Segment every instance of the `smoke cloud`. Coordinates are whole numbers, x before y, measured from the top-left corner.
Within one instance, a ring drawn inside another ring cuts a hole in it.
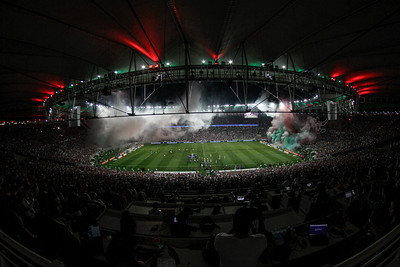
[[[282,102],[279,104],[278,111],[281,113],[267,114],[273,118],[270,129],[268,129],[267,134],[268,140],[272,143],[279,146],[290,150],[294,150],[299,147],[303,145],[308,144],[312,142],[316,139],[316,123],[315,119],[309,116],[304,117],[297,114],[289,113],[290,110],[287,103]]]
[[[195,132],[208,127],[215,115],[211,113],[203,114],[167,114],[170,113],[184,113],[185,110],[177,96],[175,100],[169,100],[169,108],[162,108],[160,105],[158,109],[139,109],[135,111],[136,116],[126,117],[127,113],[131,113],[129,100],[129,96],[126,92],[120,91],[113,94],[107,106],[99,106],[97,112],[97,116],[103,119],[91,120],[89,125],[91,130],[90,141],[104,147],[111,147],[134,141],[149,142],[175,140],[183,136],[188,132]],[[193,83],[189,98],[189,111],[197,111],[201,105],[201,84]],[[190,126],[184,128],[172,127],[178,125],[185,125]],[[154,108],[158,106],[154,103],[148,105]],[[116,118],[115,116],[125,116]],[[113,118],[105,118],[107,117],[115,117]]]

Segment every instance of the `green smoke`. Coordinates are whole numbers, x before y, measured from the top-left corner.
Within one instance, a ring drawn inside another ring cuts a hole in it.
[[[293,136],[286,136],[288,137],[284,138],[283,145],[284,148],[292,151],[299,146],[299,145],[296,139],[297,139],[296,136],[292,135]]]
[[[281,143],[282,136],[284,132],[283,128],[281,128],[277,130],[273,133],[272,142],[273,143]]]

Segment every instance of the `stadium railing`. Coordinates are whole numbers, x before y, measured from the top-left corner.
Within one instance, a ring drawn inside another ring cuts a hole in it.
[[[61,262],[57,260],[51,261],[39,255],[21,244],[13,239],[1,230],[0,231],[0,265],[3,266],[1,260],[7,265],[4,266],[38,266],[45,267],[49,266],[54,267],[64,267],[65,265]]]
[[[393,259],[400,251],[400,223],[399,225],[368,247],[344,261],[334,266],[336,267],[353,266],[361,266],[365,267],[374,266],[388,266]]]

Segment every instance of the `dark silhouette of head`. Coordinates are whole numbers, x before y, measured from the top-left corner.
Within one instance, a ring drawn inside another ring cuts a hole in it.
[[[124,210],[122,213],[120,221],[120,229],[122,234],[127,235],[135,235],[136,231],[136,222],[129,212],[128,210]]]
[[[250,214],[249,213],[248,209],[242,207],[237,210],[233,217],[233,230],[235,235],[244,236],[242,235],[247,235],[250,230],[251,226]]]

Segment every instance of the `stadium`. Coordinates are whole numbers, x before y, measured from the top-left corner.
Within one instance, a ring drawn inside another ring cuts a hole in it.
[[[319,1],[179,1],[173,0],[79,1],[18,1],[0,1],[2,17],[0,40],[0,102],[1,169],[0,174],[0,266],[11,266],[272,266],[398,266],[400,262],[399,237],[400,125],[398,29],[400,4],[395,1],[337,1],[330,6]]]

